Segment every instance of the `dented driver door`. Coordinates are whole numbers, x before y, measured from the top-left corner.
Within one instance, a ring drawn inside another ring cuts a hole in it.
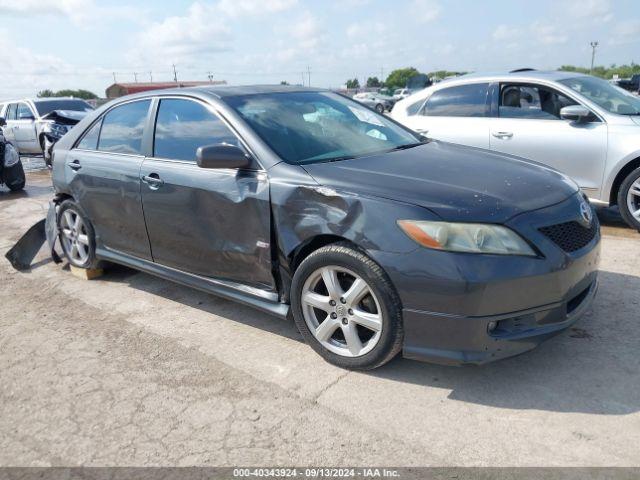
[[[142,164],[141,186],[143,209],[154,262],[197,275],[248,284],[258,288],[271,290],[274,286],[271,270],[269,189],[267,175],[263,172],[228,169],[203,169],[192,163],[147,159]]]
[[[271,269],[269,184],[267,174],[262,170],[228,169],[207,169],[198,167],[195,160],[197,147],[218,143],[239,143],[237,137],[207,105],[190,99],[168,98],[160,100],[157,109],[153,156],[145,159],[140,171],[142,205],[154,262],[200,276],[242,283],[266,290],[275,290]]]

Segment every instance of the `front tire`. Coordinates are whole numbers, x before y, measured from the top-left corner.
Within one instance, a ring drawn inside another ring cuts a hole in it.
[[[640,232],[640,168],[637,168],[628,175],[621,184],[618,194],[618,204],[621,215],[627,224]]]
[[[403,337],[401,302],[393,286],[383,270],[371,258],[356,250],[349,243],[337,243],[319,249],[310,254],[297,268],[292,282],[291,301],[294,320],[300,332],[310,346],[327,361],[342,368],[357,370],[368,370],[376,368],[390,361],[401,349]]]
[[[96,268],[99,266],[95,254],[95,234],[92,226],[86,215],[78,204],[71,200],[65,200],[60,207],[58,215],[58,227],[62,249],[70,264],[76,267],[85,269]]]

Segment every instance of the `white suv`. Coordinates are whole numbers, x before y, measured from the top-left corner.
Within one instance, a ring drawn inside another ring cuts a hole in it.
[[[43,154],[48,164],[52,145],[94,108],[82,99],[57,97],[53,98],[45,98],[16,100],[0,104],[0,117],[4,118],[6,122],[4,133],[6,140],[10,143],[22,154]]]
[[[593,202],[610,205],[617,204],[626,222],[640,231],[640,98],[595,77],[568,72],[543,72],[526,69],[505,74],[489,75],[472,74],[441,82],[396,103],[391,117],[410,128],[431,138],[498,151],[523,157],[555,168],[571,176]]]

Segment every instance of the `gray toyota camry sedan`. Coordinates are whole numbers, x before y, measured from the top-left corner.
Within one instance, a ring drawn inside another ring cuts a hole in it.
[[[379,367],[401,351],[405,357],[447,364],[479,364],[525,352],[574,323],[590,304],[596,292],[600,237],[598,221],[574,182],[556,171],[512,156],[425,139],[361,104],[334,93],[318,89],[261,86],[257,87],[213,87],[157,91],[118,99],[86,117],[55,146],[53,164],[54,199],[50,219],[70,264],[87,269],[104,262],[118,263],[255,307],[283,319],[291,315],[308,344],[329,362],[345,368],[368,369]]]

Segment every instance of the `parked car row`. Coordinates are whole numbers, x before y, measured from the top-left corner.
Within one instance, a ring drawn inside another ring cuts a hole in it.
[[[362,92],[354,95],[353,99],[369,107],[374,109],[381,114],[387,111],[391,111],[396,101],[393,97],[390,97],[379,93],[373,92]]]
[[[636,74],[629,79],[622,79],[617,81],[617,85],[622,88],[631,92],[640,93],[640,74]]]
[[[524,158],[552,167],[570,176],[594,203],[606,205],[618,205],[622,216],[631,227],[640,230],[640,98],[595,77],[568,72],[520,71],[501,75],[467,75],[439,83],[397,103],[391,116],[404,125],[430,138],[476,147]]]
[[[50,165],[51,151],[54,144],[89,112],[94,109],[83,100],[70,98],[39,98],[11,101],[0,104],[0,117],[5,119],[6,124],[4,128],[6,141],[13,145],[22,154],[42,154],[47,164]]]
[[[346,368],[369,369],[383,365],[401,351],[405,357],[447,364],[478,364],[522,353],[570,326],[585,312],[596,293],[600,235],[598,221],[576,183],[556,170],[509,155],[430,139],[351,99],[328,91],[301,87],[210,87],[148,92],[119,99],[91,113],[58,142],[53,151],[54,202],[48,238],[58,238],[71,265],[89,269],[104,261],[119,263],[259,308],[282,318],[292,315],[306,342],[329,362]],[[472,135],[474,114],[481,120],[494,104],[494,81],[484,80],[458,84],[466,89],[433,103],[442,113],[448,104],[458,107],[458,127],[449,121],[446,132]],[[431,111],[431,95],[448,87],[444,86],[399,103],[394,110]],[[574,128],[595,129],[589,123]],[[517,108],[515,99],[504,107]],[[572,112],[578,120],[585,112]]]

